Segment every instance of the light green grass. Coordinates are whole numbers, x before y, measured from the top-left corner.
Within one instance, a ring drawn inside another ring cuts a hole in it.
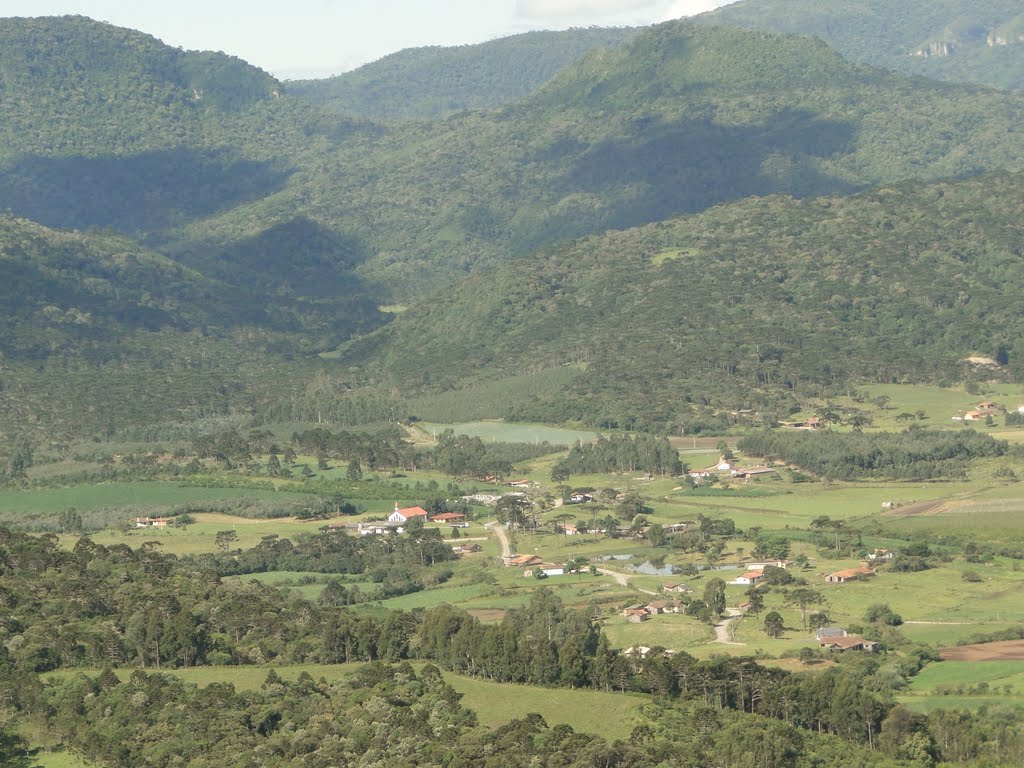
[[[895,699],[900,703],[913,711],[927,714],[938,709],[976,711],[983,707],[990,709],[1007,707],[1012,708],[1019,708],[1024,712],[1024,696],[939,696],[899,696]]]
[[[481,725],[493,728],[532,712],[539,713],[550,726],[565,723],[577,731],[599,734],[609,741],[628,738],[634,727],[645,722],[640,710],[648,698],[644,696],[601,692],[597,691],[540,688],[531,686],[507,685],[446,674],[445,678],[457,691],[463,694],[462,704],[476,712]]]
[[[553,445],[571,445],[581,440],[585,442],[592,440],[598,435],[594,432],[559,428],[533,424],[511,423],[500,421],[478,421],[458,424],[422,424],[423,428],[435,436],[447,429],[452,429],[458,434],[481,438],[484,442],[537,443],[547,442]]]
[[[73,506],[81,512],[107,507],[169,507],[180,504],[245,497],[261,500],[272,500],[284,502],[302,498],[302,494],[253,489],[192,487],[164,481],[148,482],[117,482],[75,486],[66,488],[44,489],[21,491],[10,489],[0,490],[0,513],[24,513],[28,515],[35,513],[61,511]]]
[[[911,689],[916,692],[925,693],[935,693],[939,687],[974,686],[985,682],[991,687],[1003,688],[1009,686],[1011,695],[1024,695],[1024,661],[1011,661],[995,660],[993,661],[944,661],[931,663],[912,680]]]
[[[39,753],[34,757],[33,764],[41,767],[39,768],[94,768],[95,764],[84,760],[73,754],[65,752],[44,752]]]
[[[638,624],[630,624],[620,615],[609,617],[603,622],[602,631],[613,648],[626,648],[638,645],[651,647],[658,646],[675,650],[689,649],[693,646],[709,642],[714,637],[710,626],[685,615],[666,614],[651,616],[648,620]],[[645,599],[656,599],[646,595]]]

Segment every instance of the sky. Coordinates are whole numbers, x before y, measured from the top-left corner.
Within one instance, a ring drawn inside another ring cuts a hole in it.
[[[477,43],[530,30],[596,26],[644,26],[710,10],[735,0],[173,0],[0,0],[0,16],[80,15],[149,33],[170,45],[192,50],[214,50],[238,56],[282,79],[325,77],[355,68],[397,50],[420,46]]]

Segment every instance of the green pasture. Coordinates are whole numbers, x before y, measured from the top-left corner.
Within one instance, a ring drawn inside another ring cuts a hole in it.
[[[462,695],[462,705],[476,712],[480,725],[494,728],[533,712],[539,713],[549,725],[568,724],[576,731],[598,733],[610,739],[627,739],[635,726],[642,723],[641,707],[649,700],[646,696],[495,683],[445,672],[445,680]],[[232,667],[204,667],[164,671],[201,687],[216,683],[230,683],[238,690],[254,690],[261,687],[271,668],[283,679],[294,680],[304,671],[314,678],[334,682],[352,674],[364,665],[360,663],[353,664]],[[120,669],[115,671],[122,680],[130,679],[132,669]],[[54,768],[79,768],[77,763],[53,763]],[[66,677],[77,672],[63,671],[49,677]],[[87,675],[99,675],[99,670],[83,670]]]
[[[948,661],[932,662],[913,678],[910,689],[917,693],[936,693],[940,688],[973,687],[985,682],[990,688],[998,688],[1000,692],[1006,694],[1009,687],[1009,695],[1024,696],[1024,661],[999,661]]]
[[[978,635],[994,633],[1020,626],[1012,622],[996,622],[992,621],[978,622],[971,621],[958,624],[951,624],[905,623],[899,627],[901,634],[910,641],[927,644],[937,648],[950,647],[962,642],[969,641]]]
[[[919,423],[930,428],[950,428],[960,425],[951,418],[960,412],[973,409],[981,401],[990,400],[1006,407],[1015,408],[1024,403],[1024,387],[1018,384],[996,383],[986,383],[981,394],[969,394],[961,387],[948,388],[926,385],[870,385],[862,387],[861,391],[868,395],[869,401],[862,403],[855,403],[847,399],[839,399],[837,403],[856,407],[869,411],[874,419],[873,427],[882,429],[905,428],[908,422],[895,420],[900,413],[915,413],[920,409],[928,417]],[[884,411],[876,407],[869,400],[883,396],[890,399]],[[995,420],[1000,425],[1003,420],[1000,414]]]
[[[896,701],[913,711],[926,714],[938,709],[976,711],[984,707],[988,709],[999,708],[1011,708],[1024,710],[1024,696],[961,696],[947,695],[916,696],[902,695],[896,697]]]
[[[668,649],[689,651],[692,646],[708,643],[713,639],[712,627],[686,615],[664,614],[651,616],[648,620],[638,624],[629,623],[620,615],[610,616],[602,622],[602,631],[613,648],[627,648],[638,645],[651,647],[660,646]]]
[[[508,423],[501,421],[476,421],[465,423],[443,424],[423,423],[422,428],[435,437],[447,429],[451,429],[458,434],[481,438],[485,442],[499,442],[536,444],[547,442],[553,445],[571,445],[579,441],[587,442],[598,437],[595,432],[552,427],[538,424]]]
[[[1010,486],[999,490],[1006,494],[1007,498],[994,498],[983,495],[973,499],[957,499],[939,509],[923,514],[900,514],[898,508],[893,514],[880,516],[878,520],[886,529],[905,534],[921,531],[943,532],[964,534],[975,533],[990,538],[1003,538],[1010,532],[1019,537],[1024,530],[1024,487]]]
[[[302,494],[245,488],[215,488],[184,486],[164,481],[147,482],[115,482],[67,487],[24,490],[0,489],[0,514],[23,513],[27,515],[65,510],[70,507],[83,511],[105,508],[129,507],[146,508],[154,507],[167,508],[186,503],[197,503],[244,497],[260,500],[278,500],[284,502],[302,498]]]
[[[177,555],[188,555],[217,552],[216,533],[226,530],[234,530],[238,539],[231,547],[245,549],[255,547],[265,536],[274,535],[284,538],[292,538],[305,533],[315,533],[322,522],[302,522],[289,518],[274,520],[255,520],[216,514],[210,515],[199,514],[194,516],[197,522],[184,528],[109,530],[101,531],[89,536],[93,541],[106,547],[124,543],[136,548],[147,542],[157,542],[164,552]],[[63,545],[70,547],[77,541],[77,536],[65,535],[60,537]]]
[[[56,751],[52,752],[42,751],[34,757],[34,764],[41,768],[94,768],[95,764],[88,762],[73,754],[63,751]]]

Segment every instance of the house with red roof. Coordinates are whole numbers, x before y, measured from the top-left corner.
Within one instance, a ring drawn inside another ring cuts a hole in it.
[[[388,522],[406,523],[415,518],[421,518],[425,523],[429,517],[427,511],[418,506],[400,509],[396,501],[393,513],[387,517]]]

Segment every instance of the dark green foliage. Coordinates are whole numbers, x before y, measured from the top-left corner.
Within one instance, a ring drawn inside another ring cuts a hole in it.
[[[1024,14],[1017,0],[902,0],[898,3],[881,0],[861,0],[855,3],[823,3],[816,0],[750,0],[742,3],[734,3],[698,18],[700,22],[816,36],[854,60],[938,79],[985,84],[1003,88],[1024,89],[1024,46],[1020,43],[1024,28]]]
[[[288,93],[334,112],[378,120],[437,118],[464,110],[499,107],[516,101],[536,91],[562,69],[593,49],[616,47],[638,33],[633,29],[608,29],[593,27],[554,31],[535,31],[474,45],[450,47],[427,47],[403,50],[349,72],[324,80],[288,82]]]
[[[972,430],[944,431],[913,429],[902,433],[860,433],[775,431],[758,433],[741,438],[739,448],[752,456],[785,460],[826,478],[850,480],[873,478],[912,480],[947,478],[963,476],[972,460],[1005,455],[1008,446],[1006,442]]]
[[[764,622],[764,631],[769,637],[776,638],[780,637],[785,629],[783,619],[780,613],[776,611],[771,611],[766,616]]]
[[[891,610],[888,604],[878,603],[872,605],[866,610],[864,618],[867,623],[878,623],[893,626],[900,626],[903,622],[902,617]]]
[[[678,476],[685,471],[677,451],[671,446],[666,438],[658,438],[650,435],[620,436],[607,437],[600,437],[596,442],[584,444],[580,443],[572,447],[567,457],[557,463],[551,472],[567,477],[576,474],[586,474],[643,472],[660,475]]]
[[[529,347],[532,364],[556,368],[576,364],[577,375],[561,392],[539,396],[508,411],[506,417],[552,422],[575,420],[602,427],[674,431],[710,421],[713,409],[757,408],[768,422],[778,419],[807,398],[818,398],[856,381],[932,381],[960,377],[962,358],[1006,343],[1010,350],[1005,375],[1020,377],[1024,371],[1024,326],[1014,301],[1024,290],[1016,229],[1024,188],[1020,175],[996,175],[965,182],[925,186],[907,184],[850,198],[807,201],[771,198],[723,206],[693,217],[576,242],[503,267],[483,279],[470,278],[426,307],[411,309],[381,331],[350,346],[343,362],[383,367],[388,381],[404,388],[464,387],[465,383],[519,374],[520,350]]]

